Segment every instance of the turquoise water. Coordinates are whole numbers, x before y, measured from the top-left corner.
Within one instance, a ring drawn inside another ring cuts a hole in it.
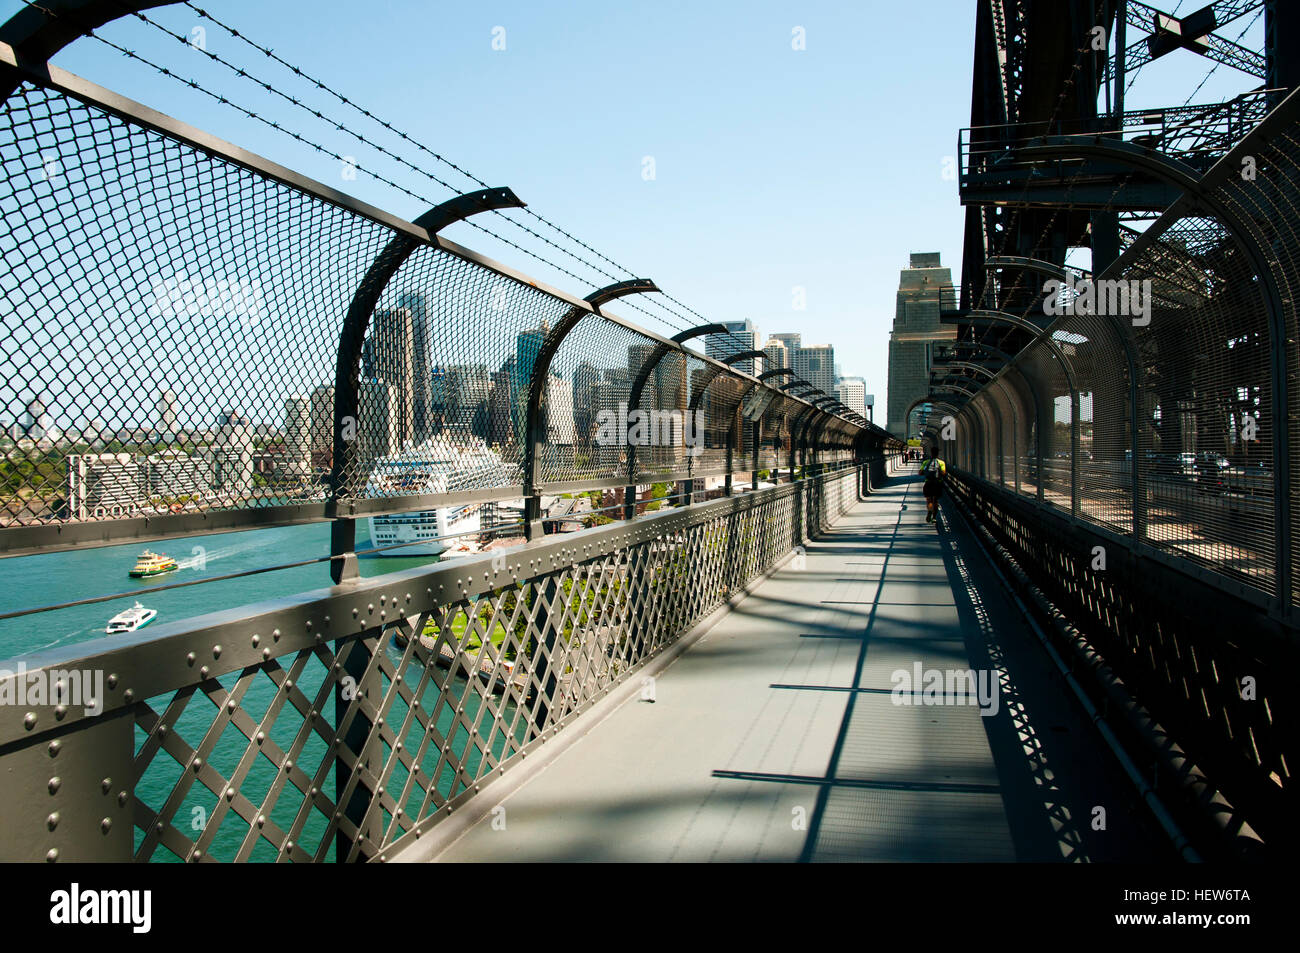
[[[328,564],[323,563],[139,596],[149,586],[198,579],[320,556],[328,552],[329,525],[314,524],[164,541],[146,547],[175,557],[179,571],[145,580],[133,580],[126,574],[146,545],[137,544],[0,559],[0,612],[113,593],[120,599],[0,621],[0,657],[12,660],[46,649],[68,650],[83,642],[103,637],[106,620],[137,600],[159,612],[151,627],[237,606],[329,585]],[[156,812],[172,797],[177,805],[171,824],[186,838],[197,839],[206,827],[217,831],[207,853],[221,859],[232,859],[250,830],[250,822],[233,810],[234,804],[195,780],[181,796],[175,793],[185,774],[185,750],[157,751],[136,788],[137,797]],[[253,804],[269,823],[288,831],[299,816],[304,797],[234,723],[226,724],[205,762],[226,778],[233,778],[243,762],[252,762],[237,792]],[[303,728],[305,717],[291,702],[269,713],[277,688],[267,673],[259,670],[248,674],[234,671],[218,681],[238,698],[245,729],[262,728],[270,743],[288,751]],[[198,748],[221,714],[216,702],[201,690],[148,700],[158,716],[170,705],[184,705],[168,741]],[[299,664],[293,679],[306,704],[320,711],[328,727],[334,718],[333,691],[319,695],[326,675],[325,664],[313,655],[299,661],[292,656],[279,659],[286,671]],[[333,773],[314,778],[326,754],[325,740],[313,732],[296,762],[331,800],[336,789]],[[438,562],[436,557],[361,557],[360,572],[367,577]],[[325,814],[309,805],[297,842],[315,854],[326,826]],[[452,748],[474,772],[481,757],[462,725],[451,736]],[[258,838],[249,860],[276,860],[276,848],[264,838]],[[385,789],[399,796],[408,779],[406,768],[398,765]],[[453,729],[454,709],[446,704],[439,710],[438,727],[443,738]],[[403,736],[407,751],[416,751],[425,734],[416,722]],[[439,689],[431,681],[419,698],[423,712],[434,710]],[[467,714],[474,718],[482,701],[478,691],[465,692]],[[426,787],[437,763],[436,752],[421,757]],[[400,700],[389,714],[387,724],[401,724],[408,710]],[[444,795],[451,789],[451,769],[443,769],[436,783]],[[175,860],[165,841],[151,856],[156,860]],[[409,815],[419,809],[419,790],[403,806]],[[402,654],[389,642],[385,649],[395,664]],[[137,753],[149,736],[137,727]],[[460,696],[467,685],[455,679],[452,692]],[[492,746],[499,755],[505,739],[497,735]],[[136,829],[137,851],[146,832]]]

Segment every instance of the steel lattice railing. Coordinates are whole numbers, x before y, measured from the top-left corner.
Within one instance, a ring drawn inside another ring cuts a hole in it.
[[[0,853],[6,859],[301,861],[390,859],[555,735],[617,685],[837,517],[856,499],[862,468],[847,465],[795,483],[535,542],[499,554],[393,574],[173,624],[126,640],[102,641],[29,659],[30,668],[72,688],[80,673],[101,673],[107,690],[102,711],[88,713],[75,703],[0,705],[0,771],[9,789]]]

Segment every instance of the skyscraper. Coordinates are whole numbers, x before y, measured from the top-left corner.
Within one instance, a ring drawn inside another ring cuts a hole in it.
[[[370,334],[363,347],[363,378],[384,382],[393,389],[391,410],[398,448],[415,436],[414,359],[413,314],[407,307],[376,312]]]
[[[296,478],[306,478],[312,471],[311,461],[312,443],[312,398],[301,395],[294,395],[286,398],[284,405],[284,453],[282,465],[285,476]]]
[[[175,432],[177,420],[177,410],[178,402],[176,394],[168,389],[159,390],[156,407],[159,431],[164,436]]]
[[[932,362],[932,348],[935,343],[955,340],[956,326],[941,324],[940,311],[956,309],[956,295],[949,269],[941,265],[939,252],[929,253],[912,253],[908,267],[901,272],[894,322],[889,344],[889,371],[886,427],[897,437],[910,438],[906,417],[909,405],[929,394],[929,374]]]
[[[727,333],[718,333],[707,335],[705,352],[708,357],[721,361],[733,355],[744,351],[757,349],[757,332],[751,320],[719,322],[727,329]],[[745,373],[753,374],[760,372],[761,368],[756,368],[754,358],[748,358],[730,365]]]
[[[815,345],[811,346],[800,346],[794,357],[793,368],[797,376],[830,395],[834,394],[835,381],[834,370],[834,354],[833,347],[829,345]]]
[[[763,349],[765,354],[764,363],[764,371],[788,368],[792,370],[788,348],[781,340],[770,336]]]
[[[864,378],[859,377],[841,377],[836,385],[835,396],[845,405],[863,417],[867,416],[865,399],[866,395]]]
[[[417,442],[427,439],[436,427],[431,408],[431,386],[430,363],[432,339],[431,317],[424,293],[407,291],[398,295],[398,307],[409,311],[411,315],[412,347],[411,371],[412,375],[412,439]]]

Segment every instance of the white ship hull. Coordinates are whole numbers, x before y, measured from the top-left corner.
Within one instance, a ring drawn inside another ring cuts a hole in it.
[[[480,526],[479,505],[370,517],[370,539],[373,547],[396,547],[382,550],[375,555],[401,557],[440,555],[459,540],[454,534],[479,532]]]

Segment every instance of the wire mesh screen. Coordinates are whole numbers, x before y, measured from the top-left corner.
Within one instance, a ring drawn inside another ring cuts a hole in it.
[[[1124,281],[1150,281],[1153,299],[1149,321],[1133,329],[1141,364],[1140,460],[1146,539],[1164,549],[1242,580],[1266,592],[1274,591],[1274,523],[1272,473],[1276,423],[1271,407],[1271,353],[1266,312],[1250,260],[1218,222],[1203,218],[1180,218],[1145,248],[1124,270]]]
[[[545,335],[572,310],[568,304],[537,289],[431,246],[420,246],[387,283],[370,319],[360,359],[357,447],[345,481],[362,499],[521,486],[527,408],[533,371]],[[566,452],[572,467],[577,425],[571,377],[562,381],[552,375],[547,392],[553,406],[544,427],[556,454]]]
[[[450,532],[453,518],[480,518],[480,501],[508,502],[521,496],[531,453],[538,485],[714,472],[753,464],[753,430],[734,422],[738,399],[789,407],[776,390],[673,347],[655,363],[636,409],[627,406],[635,376],[663,341],[470,258],[425,243],[313,192],[311,182],[291,185],[55,89],[23,84],[0,110],[4,271],[0,293],[8,333],[0,347],[0,529],[95,523],[98,542],[139,534],[178,535],[325,517],[327,501],[405,525],[418,516],[425,534]],[[373,299],[366,297],[369,270],[396,246],[405,258]],[[76,545],[51,533],[36,548]],[[708,391],[692,407],[692,387]],[[566,335],[566,318],[583,315]]]
[[[91,521],[283,504],[323,497],[333,436],[332,386],[340,327],[351,297],[370,262],[392,233],[386,228],[50,90],[23,84],[0,108],[0,206],[5,217],[0,236],[6,267],[0,275],[0,300],[7,332],[0,346],[0,410],[7,422],[3,442],[3,519],[6,526]]]
[[[1242,486],[1231,491],[1235,495],[1259,496],[1262,487],[1247,487],[1245,472],[1257,483],[1270,478],[1261,471],[1279,464],[1280,447],[1276,442],[1268,456],[1260,445],[1280,436],[1286,440],[1285,460],[1290,468],[1284,499],[1275,503],[1286,506],[1291,538],[1289,558],[1293,567],[1300,563],[1300,526],[1293,502],[1300,493],[1300,441],[1294,439],[1296,421],[1300,421],[1300,321],[1296,312],[1300,298],[1300,135],[1297,131],[1297,103],[1293,94],[1272,119],[1244,142],[1240,161],[1224,164],[1207,183],[1256,247],[1267,250],[1266,263],[1277,289],[1277,321],[1269,342],[1275,362],[1272,376],[1286,388],[1285,421],[1276,422],[1273,433],[1258,423],[1255,428],[1256,440],[1243,442],[1244,430],[1231,430],[1238,437],[1237,456],[1243,465]],[[1246,425],[1245,414],[1267,419],[1262,406],[1258,415],[1253,414],[1251,384],[1245,384],[1246,392],[1235,394],[1234,418],[1243,429]],[[1300,576],[1292,568],[1290,592],[1285,594],[1292,604],[1300,602]],[[1247,354],[1259,348],[1253,341],[1234,336],[1231,340],[1235,359],[1238,346]],[[1261,518],[1252,512],[1249,521],[1251,533]]]

